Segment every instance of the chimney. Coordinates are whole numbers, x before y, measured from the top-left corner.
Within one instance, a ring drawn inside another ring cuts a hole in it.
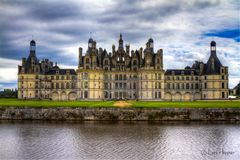
[[[79,57],[78,58],[79,62],[78,67],[81,67],[82,65],[82,48],[80,46],[79,51]]]
[[[114,56],[115,53],[115,45],[113,43],[112,48],[112,52]]]
[[[128,43],[126,46],[126,51],[127,55],[129,55],[130,49],[130,45]]]
[[[22,66],[24,66],[26,62],[26,58],[22,58]]]

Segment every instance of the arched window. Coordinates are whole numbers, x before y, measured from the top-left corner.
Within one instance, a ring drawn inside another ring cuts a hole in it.
[[[86,66],[86,69],[89,69],[89,66]]]

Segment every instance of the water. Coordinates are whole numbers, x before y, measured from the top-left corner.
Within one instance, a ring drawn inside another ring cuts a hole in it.
[[[77,122],[73,123],[67,122],[54,122],[32,121],[0,121],[0,159],[86,159],[148,159],[178,159],[185,160],[192,159],[196,160],[201,159],[240,159],[240,129],[239,124],[214,123],[192,122],[191,123],[175,122],[154,123],[142,122],[129,123],[123,122],[112,123],[102,122]]]

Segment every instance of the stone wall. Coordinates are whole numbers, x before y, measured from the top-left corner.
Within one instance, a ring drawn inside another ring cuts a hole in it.
[[[133,108],[59,108],[30,108],[4,107],[0,107],[0,119],[3,120],[235,120],[240,121],[240,109],[234,108],[219,109],[199,108],[167,108],[155,109]]]

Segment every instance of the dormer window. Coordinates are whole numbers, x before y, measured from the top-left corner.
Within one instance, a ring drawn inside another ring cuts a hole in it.
[[[59,70],[58,71],[57,69],[56,74],[59,74]]]
[[[67,70],[66,73],[69,74],[70,72],[71,71]]]

